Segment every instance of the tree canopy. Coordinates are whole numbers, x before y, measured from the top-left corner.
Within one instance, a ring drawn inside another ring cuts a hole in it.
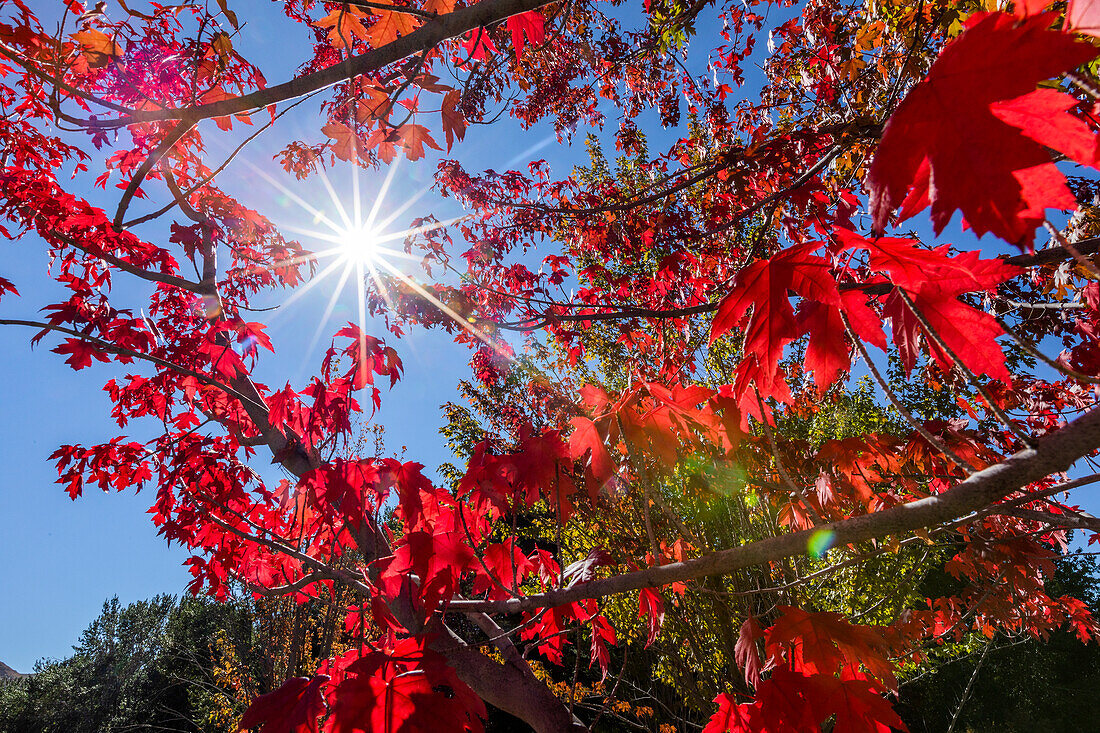
[[[781,1],[441,0],[288,1],[262,32],[282,39],[295,70],[279,80],[247,51],[251,6],[231,1],[39,7],[0,2],[0,234],[46,248],[52,289],[0,278],[0,326],[31,329],[77,372],[99,361],[115,370],[105,387],[121,435],[54,451],[60,484],[74,500],[87,490],[147,490],[160,534],[190,551],[191,591],[225,600],[236,583],[258,596],[321,601],[338,610],[351,643],[252,703],[239,725],[261,731],[482,730],[493,709],[540,731],[699,725],[706,732],[906,729],[892,703],[900,681],[989,639],[1044,639],[1061,628],[1088,642],[1099,630],[1086,601],[1057,589],[1055,560],[1094,541],[1100,526],[1073,495],[1093,481],[1100,438],[1100,314],[1098,133],[1100,7],[1087,0],[1066,3]],[[304,186],[333,167],[433,166],[434,190],[462,215],[443,218],[411,201],[401,234],[381,233],[377,210],[324,215],[334,247],[311,250],[241,201],[232,174],[262,133],[309,108],[312,125],[275,157]],[[470,349],[469,372],[455,371],[467,403],[442,406],[454,461],[438,471],[371,449],[362,431],[402,373],[402,335],[436,328]],[[263,304],[290,300],[339,266],[358,283],[358,319],[335,332],[309,380],[293,384]],[[561,145],[589,143],[589,162],[568,172],[536,159],[519,170],[485,171],[463,149],[470,128],[552,127]],[[636,689],[639,666],[681,699]]]

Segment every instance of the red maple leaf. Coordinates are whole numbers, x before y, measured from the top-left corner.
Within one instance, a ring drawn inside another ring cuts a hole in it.
[[[740,718],[732,719],[742,727],[729,729],[757,733],[797,733],[820,730],[820,724],[829,717],[836,716],[833,730],[848,733],[890,733],[891,729],[907,730],[905,725],[882,696],[879,689],[873,682],[858,675],[842,680],[830,674],[802,674],[784,667],[775,670],[770,678],[762,683],[755,703],[738,706]],[[748,721],[741,725],[740,720]]]
[[[487,56],[497,52],[497,49],[489,36],[488,31],[484,28],[479,28],[471,31],[468,38],[462,44],[470,60],[479,61],[485,60]]]
[[[325,733],[361,733],[365,731],[384,733],[412,733],[418,731],[448,731],[481,733],[487,713],[481,700],[455,673],[438,653],[420,647],[414,639],[400,641],[392,653],[370,652],[349,664],[330,695],[330,715],[326,722]]]
[[[597,662],[601,669],[603,679],[605,680],[610,662],[610,656],[608,645],[614,645],[618,642],[614,629],[603,615],[595,615],[591,620],[591,651],[592,661],[590,665]]]
[[[102,362],[109,362],[110,358],[102,351],[87,341],[75,338],[69,338],[63,343],[51,350],[55,353],[70,356],[64,361],[75,370],[79,370],[91,365],[93,357]]]
[[[759,706],[753,703],[737,704],[731,695],[722,693],[713,701],[719,705],[718,710],[711,718],[703,729],[701,733],[754,733],[764,729]]]
[[[785,655],[792,669],[802,672],[832,674],[842,672],[849,676],[858,673],[860,663],[873,675],[891,688],[897,686],[882,631],[873,627],[851,624],[839,614],[826,612],[811,613],[794,607],[781,607],[782,615],[766,633],[766,648],[773,660]]]
[[[740,271],[734,281],[730,292],[720,303],[711,327],[711,342],[737,325],[751,306],[752,314],[746,328],[743,348],[745,357],[738,371],[738,392],[742,395],[749,381],[754,381],[762,396],[773,396],[784,401],[789,400],[789,391],[779,372],[784,346],[796,338],[799,332],[788,291],[792,290],[806,299],[836,307],[842,302],[835,281],[830,272],[830,261],[810,253],[820,246],[817,242],[789,248],[770,258],[756,262]]]
[[[322,686],[331,679],[326,675],[317,675],[311,678],[298,677],[290,679],[279,688],[253,700],[239,722],[239,730],[257,729],[261,733],[318,733],[317,719],[325,710],[322,695]]]
[[[4,292],[9,292],[19,296],[19,294],[17,290],[12,282],[0,276],[0,296],[2,296]]]
[[[892,238],[867,239],[847,230],[836,229],[836,236],[848,247],[868,250],[870,269],[889,275],[893,283],[907,295],[934,333],[925,335],[931,353],[946,368],[951,368],[952,360],[937,343],[937,336],[972,372],[989,375],[1008,384],[1011,378],[1005,366],[1004,354],[995,339],[1004,332],[993,317],[958,300],[959,295],[968,292],[989,290],[1018,275],[1021,271],[998,260],[981,260],[975,251],[949,257],[947,245],[931,250],[920,248],[915,240]],[[916,314],[896,292],[885,302],[883,315],[891,320],[895,343],[901,353],[903,364],[907,370],[913,368],[918,350],[917,335],[926,331]]]
[[[1066,21],[1066,29],[1094,36],[1100,38],[1100,5],[1092,0],[1068,0],[1065,13]]]
[[[764,668],[756,642],[763,637],[763,630],[755,617],[749,616],[742,625],[735,647],[735,660],[742,670],[747,684],[754,686],[758,685]]]
[[[459,106],[461,99],[461,92],[457,90],[450,90],[445,94],[441,108],[442,125],[445,133],[448,154],[451,150],[453,143],[456,139],[460,141],[464,139],[467,126],[466,120]]]
[[[545,33],[544,19],[539,11],[532,11],[508,17],[506,24],[511,33],[517,58],[521,57],[524,49],[524,35],[527,41],[536,46],[544,41]]]
[[[1066,33],[1049,30],[1053,15],[1045,14],[1021,20],[1005,13],[974,13],[964,33],[945,47],[923,81],[915,86],[888,121],[866,182],[876,229],[882,231],[891,213],[913,187],[907,204],[922,203],[925,190],[932,206],[932,220],[938,234],[958,208],[978,236],[990,232],[1012,243],[1028,244],[1046,208],[1075,208],[1076,201],[1044,146],[1054,148],[1089,166],[1095,162],[1095,142],[1082,123],[1064,112],[1074,100],[1049,90],[1032,97],[1036,84],[1092,60],[1098,50]],[[1009,109],[995,105],[1015,99]],[[1047,116],[1053,105],[1059,112]]]
[[[646,647],[650,646],[656,638],[663,622],[665,613],[663,600],[658,592],[651,588],[642,588],[639,592],[639,617],[645,621],[647,626],[647,638]]]
[[[503,599],[514,593],[526,576],[535,570],[536,566],[515,544],[514,537],[503,543],[496,543],[488,545],[478,563],[474,563],[477,574],[474,581],[473,592],[475,596],[487,592],[490,599]]]
[[[813,301],[804,301],[798,312],[796,322],[800,331],[808,333],[809,339],[805,356],[804,368],[814,374],[814,382],[818,395],[824,395],[825,391],[836,381],[841,372],[847,371],[851,363],[850,354],[851,344],[846,336],[839,309]]]
[[[595,423],[582,415],[571,419],[574,429],[569,440],[569,454],[573,460],[584,460],[590,451],[590,460],[586,468],[586,473],[590,495],[594,497],[602,486],[614,475],[615,468],[613,460]]]
[[[808,697],[813,707],[821,713],[835,715],[834,730],[856,733],[891,733],[892,729],[907,730],[905,725],[872,681],[858,677],[853,679],[840,679],[827,675],[814,675],[808,689]]]
[[[424,145],[436,150],[442,150],[431,136],[427,128],[418,124],[407,124],[399,128],[399,138],[409,160],[414,161],[421,159],[425,156]]]

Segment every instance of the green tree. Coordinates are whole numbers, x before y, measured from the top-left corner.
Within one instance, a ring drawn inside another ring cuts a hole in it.
[[[236,597],[223,604],[209,598],[161,596],[123,606],[117,597],[105,602],[101,613],[82,634],[69,659],[39,661],[33,675],[0,685],[0,733],[100,733],[144,730],[197,731],[235,731],[239,717],[251,699],[278,687],[289,677],[313,670],[344,638],[339,616],[330,605],[317,601],[299,604],[288,598],[275,599]]]

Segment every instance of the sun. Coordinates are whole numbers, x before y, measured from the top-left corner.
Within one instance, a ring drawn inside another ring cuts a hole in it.
[[[371,265],[379,255],[380,234],[372,227],[361,224],[341,231],[339,249],[343,257],[350,262],[361,265]]]
[[[291,222],[280,223],[280,228],[329,245],[305,254],[296,261],[317,262],[327,258],[332,260],[280,304],[280,313],[288,312],[287,307],[325,280],[337,279],[323,314],[317,323],[313,338],[305,353],[311,353],[320,340],[349,279],[354,283],[360,333],[366,334],[368,290],[372,286],[388,306],[393,306],[388,282],[399,281],[455,321],[457,325],[498,352],[504,358],[511,358],[511,353],[503,349],[469,319],[456,312],[437,298],[435,293],[419,284],[391,260],[403,260],[421,265],[421,258],[404,248],[391,245],[417,235],[447,227],[469,218],[469,214],[460,215],[441,221],[433,221],[399,231],[392,231],[391,224],[420,200],[431,189],[424,187],[383,216],[384,200],[399,166],[391,166],[368,211],[364,212],[360,197],[359,166],[352,166],[350,201],[343,200],[324,171],[319,171],[319,177],[331,200],[333,216],[314,206],[262,169],[245,161],[256,174],[313,217],[313,227],[297,225]],[[360,341],[361,367],[366,368],[365,341]]]

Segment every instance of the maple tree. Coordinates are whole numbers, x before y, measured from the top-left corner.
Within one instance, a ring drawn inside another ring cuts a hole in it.
[[[67,492],[152,487],[152,518],[167,539],[191,550],[192,590],[224,598],[234,581],[266,596],[354,598],[345,610],[356,645],[252,703],[241,724],[261,731],[480,730],[491,704],[541,731],[587,729],[614,703],[614,687],[589,711],[546,673],[584,640],[603,681],[624,638],[652,646],[699,594],[752,599],[724,611],[719,626],[736,629],[727,690],[717,695],[704,731],[883,730],[905,727],[888,703],[900,676],[938,646],[969,634],[1045,634],[1066,625],[1087,642],[1098,626],[1080,599],[1047,594],[1046,582],[1072,528],[1095,540],[1098,522],[1076,505],[1071,491],[1100,478],[1090,467],[1100,443],[1100,295],[1097,149],[1096,12],[1088,0],[1051,10],[1036,0],[1012,4],[785,2],[619,2],[519,0],[321,3],[285,0],[285,21],[305,38],[299,72],[276,85],[240,52],[242,20],[228,0],[105,10],[65,1],[49,30],[24,1],[7,0],[0,23],[0,204],[5,236],[36,235],[66,296],[32,319],[15,283],[0,277],[1,326],[33,328],[77,372],[96,361],[122,367],[106,387],[120,429],[140,419],[156,436],[60,447],[52,456]],[[436,189],[469,211],[458,221],[417,217],[403,245],[435,279],[425,285],[376,257],[362,305],[389,327],[388,341],[353,323],[337,332],[307,385],[266,386],[255,375],[277,349],[252,305],[258,295],[304,286],[319,259],[218,182],[235,157],[212,164],[205,140],[250,127],[237,152],[293,107],[318,97],[317,137],[289,144],[278,157],[285,170],[305,179],[327,165],[385,166],[448,149],[435,174]],[[438,486],[418,463],[348,452],[357,422],[402,375],[398,337],[411,328],[440,328],[471,349],[471,390],[491,404],[462,424],[461,464]],[[472,125],[494,124],[502,111],[527,127],[548,122],[565,141],[581,126],[613,127],[621,168],[614,177],[597,165],[557,180],[544,160],[519,171],[470,173],[461,150]],[[845,615],[810,585],[896,555],[901,568],[920,545],[935,547],[958,589],[931,599],[900,592]],[[827,432],[804,429],[842,409],[849,378],[867,372],[876,418]],[[939,238],[957,210],[967,237],[989,235],[1000,257]],[[113,214],[80,193],[116,181]],[[698,509],[720,506],[736,520],[720,532]],[[904,230],[929,208],[934,235]],[[521,332],[530,361],[518,358],[505,332]],[[266,480],[260,468],[270,457],[290,478]],[[111,286],[126,279],[144,285],[144,297]],[[905,394],[923,388],[921,412]],[[648,152],[659,129],[664,153]],[[1051,243],[1034,248],[1040,226]]]

